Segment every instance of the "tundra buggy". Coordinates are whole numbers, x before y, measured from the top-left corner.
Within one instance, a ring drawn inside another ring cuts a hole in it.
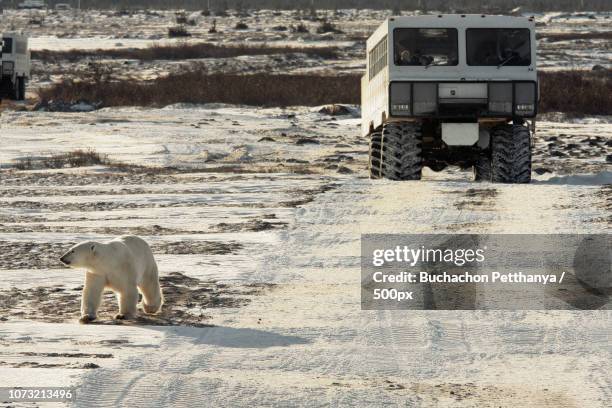
[[[30,52],[28,48],[28,37],[22,34],[16,33],[4,33],[2,36],[2,46],[0,50],[0,96],[15,100],[25,100],[25,95],[26,84],[30,76]]]
[[[474,169],[475,179],[506,183],[529,183],[531,178],[531,135],[534,130],[539,95],[536,68],[535,24],[533,18],[479,15],[425,15],[412,17],[392,17],[385,21],[367,41],[367,71],[361,81],[362,105],[362,135],[370,137],[369,168],[371,177],[398,180],[419,180],[424,165],[438,172],[450,164]]]

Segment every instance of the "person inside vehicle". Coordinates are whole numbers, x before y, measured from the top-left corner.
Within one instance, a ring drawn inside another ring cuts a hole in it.
[[[405,49],[400,52],[400,61],[402,65],[428,65],[429,57],[421,55],[421,53],[418,49],[413,52],[412,53],[409,49]]]

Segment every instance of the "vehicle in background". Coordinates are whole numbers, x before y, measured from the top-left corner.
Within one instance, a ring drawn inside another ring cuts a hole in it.
[[[474,169],[476,180],[510,183],[528,183],[531,178],[531,135],[534,130],[539,96],[536,67],[536,45],[534,18],[478,15],[427,15],[411,17],[393,17],[384,22],[367,41],[367,71],[361,82],[362,96],[362,134],[370,138],[370,177],[400,180],[420,180],[423,165],[439,172],[449,164]]]
[[[46,5],[44,1],[40,0],[25,0],[20,3],[17,6],[18,9],[45,9]]]
[[[65,3],[57,3],[55,6],[55,10],[58,11],[68,11],[72,10],[72,8],[69,4]]]
[[[21,33],[2,33],[2,45],[0,57],[1,64],[0,67],[0,96],[11,99],[20,101],[25,99],[25,91],[27,82],[30,78],[30,52],[28,48],[28,37]]]

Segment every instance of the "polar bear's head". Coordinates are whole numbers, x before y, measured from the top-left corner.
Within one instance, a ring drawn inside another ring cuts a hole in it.
[[[65,254],[60,257],[60,261],[67,266],[74,268],[86,268],[92,266],[95,262],[98,243],[92,241],[88,241],[76,245],[69,249]]]

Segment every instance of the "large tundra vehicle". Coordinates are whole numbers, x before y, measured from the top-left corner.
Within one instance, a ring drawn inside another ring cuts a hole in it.
[[[0,96],[16,100],[25,100],[25,94],[26,84],[30,77],[30,52],[28,48],[28,37],[22,34],[16,33],[4,33],[2,36],[2,46],[0,56],[1,65]]]
[[[43,0],[25,0],[20,3],[17,6],[18,9],[34,9],[41,10],[46,8],[45,1]]]
[[[367,72],[361,81],[362,103],[362,134],[370,139],[369,161],[370,177],[397,180],[419,180],[424,165],[438,172],[450,164],[474,169],[475,179],[506,183],[529,183],[531,178],[531,135],[534,130],[539,96],[537,83],[535,25],[533,18],[477,15],[426,15],[413,17],[393,17],[385,21],[367,41]]]

